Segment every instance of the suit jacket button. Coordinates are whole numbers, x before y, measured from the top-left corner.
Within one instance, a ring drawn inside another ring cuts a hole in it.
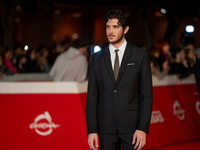
[[[117,90],[114,90],[114,93],[117,93]]]

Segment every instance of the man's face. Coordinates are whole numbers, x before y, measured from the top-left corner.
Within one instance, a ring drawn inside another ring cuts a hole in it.
[[[118,24],[118,19],[109,19],[107,23],[106,24],[106,32],[109,43],[113,44],[117,43],[123,39],[124,35],[125,34],[126,34],[125,30],[123,30],[122,26]]]

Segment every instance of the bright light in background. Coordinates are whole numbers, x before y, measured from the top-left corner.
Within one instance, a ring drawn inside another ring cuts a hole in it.
[[[193,33],[194,31],[194,26],[192,25],[187,25],[185,29],[187,33]]]
[[[160,10],[162,14],[166,14],[166,9],[162,8],[160,9],[162,10]]]
[[[97,44],[94,48],[94,53],[101,51],[101,49]]]
[[[28,50],[28,45],[25,45],[24,49],[25,51]]]
[[[78,38],[78,34],[76,33],[75,32],[72,36],[72,37],[74,40]]]

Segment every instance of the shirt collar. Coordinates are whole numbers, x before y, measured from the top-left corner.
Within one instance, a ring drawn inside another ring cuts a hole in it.
[[[118,48],[120,53],[124,53],[127,43],[126,39],[125,39],[122,45]],[[111,44],[109,44],[109,49],[111,54],[115,52],[114,51],[117,49]]]

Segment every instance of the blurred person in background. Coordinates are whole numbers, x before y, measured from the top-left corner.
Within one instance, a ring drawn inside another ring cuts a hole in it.
[[[189,43],[189,44],[186,45],[188,49],[191,49],[194,53],[195,48],[194,45]]]
[[[13,71],[6,68],[4,64],[2,54],[0,54],[0,79],[4,78],[3,77],[3,74],[9,75],[13,75],[15,73]]]
[[[176,60],[174,51],[171,52],[170,49],[171,48],[168,41],[166,40],[160,40],[155,44],[157,45],[155,45],[158,50],[159,48],[160,54],[159,58],[158,63],[160,67],[160,71],[164,70],[163,69],[163,63],[167,61],[168,63],[169,69],[168,74],[176,74],[177,68]]]
[[[51,48],[51,49],[47,58],[50,65],[53,66],[54,63],[57,57],[61,54],[59,49],[59,45],[58,47],[59,44],[56,44],[54,43]]]
[[[16,66],[17,61],[17,57],[20,55],[24,55],[25,53],[25,52],[22,46],[21,46],[18,45],[14,47],[13,52],[13,56],[11,60],[12,62],[12,64]]]
[[[159,40],[155,45],[155,46],[159,51],[160,54],[158,60],[158,64],[160,68],[160,71],[164,70],[163,69],[163,64],[166,60],[167,61],[169,62],[170,56],[171,58],[170,47],[169,42],[166,40]]]
[[[162,66],[163,70],[161,71],[160,72],[160,67],[158,63],[159,57],[160,54],[158,49],[154,46],[150,48],[149,51],[150,55],[151,71],[153,75],[154,75],[159,79],[161,79],[165,77],[168,73],[169,69],[168,62],[166,61],[163,62]]]
[[[179,48],[177,53],[176,56],[175,62],[177,63],[177,69],[176,74],[181,74],[187,71],[189,68],[186,60],[185,49],[182,48],[182,49]]]
[[[86,58],[89,62],[89,56],[88,47],[81,47],[83,48],[79,48],[80,52],[84,55],[85,55]]]
[[[186,60],[189,68],[193,67],[193,65],[195,64],[195,60],[197,59],[195,58],[195,54],[193,49],[189,49],[189,48],[187,48],[185,49]],[[195,59],[194,58],[195,58]]]
[[[189,49],[194,53],[195,53],[195,48],[194,44],[188,43],[187,45],[186,43],[185,49]],[[193,57],[194,63],[196,60],[196,56],[194,54],[194,59]]]
[[[48,60],[50,65],[53,66],[53,65],[55,61],[58,56],[69,48],[70,44],[70,38],[67,36],[66,36],[63,41],[58,44],[54,44],[51,51],[50,52],[49,57],[48,55]]]
[[[54,81],[75,81],[79,82],[84,81],[86,80],[87,74],[88,64],[87,59],[84,54],[87,49],[87,44],[88,43],[81,39],[80,39],[73,41],[67,51],[59,55],[54,64],[50,72],[50,76],[54,78]]]
[[[14,66],[13,65],[11,61],[11,60],[13,56],[13,52],[9,49],[5,49],[4,51],[3,58],[5,67],[10,70],[14,72],[15,73],[17,73],[17,68]]]
[[[64,41],[59,42],[61,43],[56,44],[53,52],[59,55],[60,54],[64,52],[67,48]]]
[[[196,51],[196,58],[199,59],[200,59],[200,49],[199,47]]]
[[[195,76],[195,78],[197,85],[198,92],[200,93],[200,47],[196,52],[196,59],[197,57],[196,63],[194,63],[193,67],[192,67],[187,71],[179,76],[180,79],[182,79],[190,75],[190,74],[194,74]],[[192,57],[192,54],[191,55]],[[200,94],[199,95],[200,97]]]
[[[0,56],[0,79],[4,78],[3,77],[5,66],[3,65],[3,61],[1,55]]]
[[[42,70],[44,72],[49,72],[51,67],[50,66],[48,62],[47,56],[48,58],[49,51],[47,47],[43,45],[42,45],[40,46],[39,47],[37,53],[38,53],[37,56],[38,57],[37,60],[37,64],[40,68],[40,70]]]
[[[20,55],[17,57],[16,68],[17,66],[17,71],[20,73],[26,73],[27,71],[26,63],[27,61],[26,55]]]
[[[26,54],[27,58],[26,65],[27,72],[33,73],[36,72],[42,72],[39,66],[37,66],[36,57],[36,53],[35,49],[29,49]]]

